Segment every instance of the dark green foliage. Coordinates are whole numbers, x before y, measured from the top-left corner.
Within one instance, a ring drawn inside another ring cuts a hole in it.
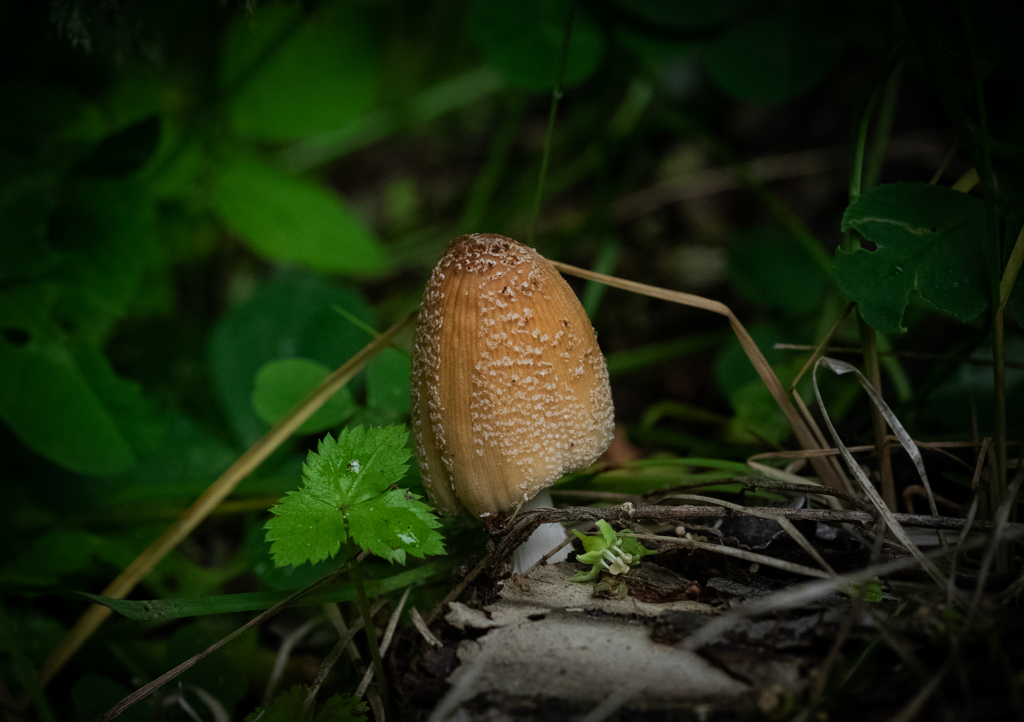
[[[266,708],[260,707],[245,717],[245,722],[298,722],[302,717],[303,704],[308,692],[307,685],[295,685],[289,690],[280,694]],[[311,713],[304,718],[312,722],[363,722],[367,719],[364,713],[368,711],[368,706],[352,695],[335,695],[331,696],[315,716]]]
[[[857,302],[862,317],[875,328],[886,333],[905,333],[902,320],[909,293],[914,290],[940,310],[967,322],[977,316],[988,306],[987,279],[981,250],[984,246],[984,209],[981,201],[964,193],[922,183],[898,183],[879,187],[855,201],[843,215],[843,229],[853,228],[878,247],[875,251],[860,249],[851,253],[838,252],[835,266],[836,283],[843,294]]]

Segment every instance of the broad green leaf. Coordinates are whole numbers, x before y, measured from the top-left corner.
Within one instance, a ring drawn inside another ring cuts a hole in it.
[[[256,375],[252,399],[253,407],[262,419],[272,425],[281,419],[304,398],[327,378],[332,371],[318,362],[303,358],[267,362]],[[351,390],[344,388],[326,402],[305,422],[299,427],[297,433],[305,434],[318,432],[338,425],[353,413],[354,407]]]
[[[857,199],[843,214],[842,229],[854,229],[877,246],[876,250],[859,249],[851,253],[837,251],[834,274],[839,289],[849,299],[857,302],[859,312],[866,322],[882,333],[905,333],[902,321],[910,292],[915,291],[939,310],[966,322],[976,317],[988,306],[988,286],[984,268],[985,231],[983,202],[978,198],[943,187],[920,183],[902,182],[880,186]]]
[[[334,370],[367,344],[367,334],[331,310],[338,305],[372,326],[374,319],[370,309],[358,292],[347,288],[334,286],[320,279],[294,275],[280,277],[260,288],[251,299],[230,311],[216,326],[210,338],[209,361],[214,387],[239,442],[247,447],[265,433],[270,426],[258,416],[252,406],[255,377],[264,364],[270,361],[299,356],[313,360]],[[360,376],[352,383],[361,383]]]
[[[29,548],[12,559],[8,559],[0,572],[0,580],[6,583],[45,585],[57,584],[61,577],[87,569],[96,557],[110,559],[107,539],[92,533],[75,529],[57,529],[49,532],[34,540]]]
[[[222,87],[229,93],[229,108],[234,127],[243,136],[272,140],[290,140],[338,129],[369,111],[380,84],[379,42],[363,8],[357,4],[341,2],[320,5],[309,17],[301,4],[258,5],[253,14],[239,12],[227,36],[220,73]]]
[[[289,175],[274,166],[252,158],[236,156],[222,170],[214,184],[213,205],[216,214],[259,255],[271,261],[297,264],[323,271],[365,276],[382,272],[386,266],[384,254],[377,241],[338,195],[325,187],[304,179]]]
[[[44,336],[36,337],[29,331],[23,343],[12,343],[0,334],[0,415],[20,440],[36,452],[69,469],[87,475],[109,474],[127,470],[136,464],[139,452],[150,448],[159,439],[160,427],[153,419],[137,385],[116,376],[101,353],[92,346],[77,343],[69,347]]]
[[[757,304],[783,310],[793,314],[807,314],[817,310],[829,279],[813,257],[789,233],[763,228],[741,233],[730,245],[728,257],[728,272],[730,279],[740,293]]]
[[[510,86],[536,92],[552,92],[561,62],[564,33],[570,8],[570,0],[474,0],[470,7],[468,19],[468,34],[479,47],[487,63],[502,73]],[[600,29],[578,2],[575,9],[564,75],[564,86],[570,87],[586,80],[598,66],[604,51],[604,40]]]
[[[846,42],[835,33],[843,26],[831,17],[817,17],[805,7],[803,11],[794,9],[758,17],[732,28],[708,46],[704,55],[711,76],[726,93],[743,100],[767,104],[780,103],[808,91],[822,80],[842,54]]]
[[[374,357],[368,365],[367,384],[367,406],[374,409],[389,412],[395,416],[410,413],[410,357],[392,348],[386,348]]]

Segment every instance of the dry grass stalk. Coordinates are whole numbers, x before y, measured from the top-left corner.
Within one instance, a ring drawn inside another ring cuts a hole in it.
[[[814,436],[790,400],[784,388],[753,339],[732,311],[723,303],[691,294],[665,289],[594,272],[558,262],[551,262],[561,272],[638,294],[708,311],[727,318],[743,349],[776,402],[789,422],[801,446],[806,449],[820,448]],[[827,486],[839,490],[843,489],[841,480],[827,461],[812,459],[812,464],[818,476]]]

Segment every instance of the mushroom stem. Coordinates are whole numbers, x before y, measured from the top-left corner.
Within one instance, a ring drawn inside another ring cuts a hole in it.
[[[513,573],[520,574],[528,570],[546,554],[563,542],[568,537],[564,527],[557,523],[546,523],[540,525],[527,540],[516,549],[513,554]],[[521,507],[520,512],[553,505],[552,498],[549,490],[545,488]],[[571,550],[571,546],[566,546],[548,559],[547,563],[552,564],[565,561]]]

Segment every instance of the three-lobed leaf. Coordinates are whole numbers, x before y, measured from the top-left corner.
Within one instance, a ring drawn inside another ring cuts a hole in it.
[[[329,434],[320,441],[317,452],[310,452],[303,468],[303,488],[289,493],[272,511],[275,515],[266,525],[268,540],[272,542],[271,552],[277,566],[298,565],[308,561],[315,563],[334,556],[349,539],[362,548],[393,562],[405,563],[406,553],[422,558],[425,554],[444,554],[442,536],[435,530],[440,524],[432,509],[415,495],[393,487],[405,474],[410,453],[405,447],[407,435],[403,427],[391,426],[378,429],[351,428],[342,431],[336,440]]]
[[[843,215],[842,230],[854,229],[878,247],[873,251],[862,248],[852,252],[837,251],[834,269],[835,280],[841,292],[849,299],[857,302],[859,311],[866,322],[883,333],[906,332],[902,322],[910,291],[916,291],[936,308],[963,321],[972,320],[988,306],[988,284],[984,268],[985,233],[984,204],[980,199],[948,188],[921,183],[902,182],[880,186],[854,201]]]

